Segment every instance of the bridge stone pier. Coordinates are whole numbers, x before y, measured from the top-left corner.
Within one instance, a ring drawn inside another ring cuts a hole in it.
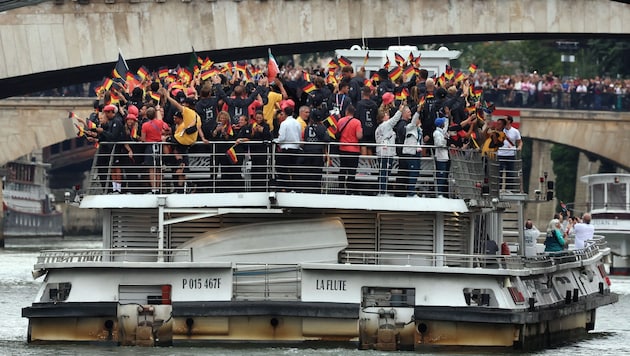
[[[30,76],[39,75],[38,79],[67,84],[97,80],[111,73],[119,48],[134,70],[143,64],[168,65],[177,60],[186,63],[192,47],[200,54],[216,61],[265,57],[269,46],[278,54],[302,53],[348,47],[365,39],[368,46],[375,49],[394,44],[436,43],[453,41],[537,38],[562,38],[578,35],[588,36],[601,35],[620,37],[630,35],[630,5],[611,0],[443,0],[272,0],[70,0],[36,1],[23,2],[33,4],[0,12],[0,85],[0,98],[19,95],[41,83],[30,80]],[[480,20],[472,22],[463,20],[472,16]]]

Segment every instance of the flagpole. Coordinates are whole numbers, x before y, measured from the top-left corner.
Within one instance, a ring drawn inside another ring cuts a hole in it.
[[[119,48],[119,53],[121,57],[122,58],[124,63],[127,70],[129,70],[129,66],[128,66],[124,56],[122,53],[120,46]]]

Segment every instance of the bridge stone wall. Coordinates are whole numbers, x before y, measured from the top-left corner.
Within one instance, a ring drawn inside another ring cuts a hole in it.
[[[523,136],[539,140],[567,145],[608,158],[626,170],[630,169],[630,126],[630,113],[624,112],[586,111],[529,109],[531,110],[522,109],[521,114],[521,122],[520,131]]]
[[[0,137],[0,165],[30,153],[36,149],[48,146],[76,136],[76,129],[68,116],[69,111],[82,113],[81,117],[85,117],[91,112],[93,99],[83,98],[15,98],[0,100],[0,126],[2,130]]]
[[[267,1],[255,0],[107,0],[91,0],[84,6],[75,0],[45,2],[0,13],[0,79],[116,61],[119,48],[127,59],[142,58],[189,53],[192,46],[199,52],[225,49],[337,40],[390,38],[393,44],[399,39],[439,36],[456,36],[453,40],[472,34],[542,34],[555,33],[627,35],[630,31],[630,7],[622,2],[603,0],[443,0],[312,0],[304,1],[282,0]],[[472,15],[480,21],[465,21]]]

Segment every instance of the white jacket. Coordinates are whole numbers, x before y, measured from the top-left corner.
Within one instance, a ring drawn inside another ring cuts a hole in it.
[[[436,146],[435,151],[435,159],[438,161],[448,161],[449,158],[446,135],[446,129],[441,127],[436,127],[435,131],[433,132],[434,144]]]
[[[417,127],[420,120],[420,115],[416,112],[412,118],[411,122],[406,125],[406,134],[404,142],[405,147],[403,147],[402,152],[403,154],[414,155],[418,154],[420,147],[420,139],[422,136],[422,131],[421,127]]]
[[[381,123],[377,128],[375,132],[375,140],[377,144],[376,150],[377,156],[392,157],[396,155],[396,148],[395,146],[396,134],[393,129],[400,119],[401,119],[402,113],[401,111],[397,111],[395,115],[388,120]]]

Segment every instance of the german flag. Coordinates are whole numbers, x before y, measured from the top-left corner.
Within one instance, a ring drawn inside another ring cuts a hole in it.
[[[403,78],[407,79],[406,80],[406,81],[409,80],[412,75],[415,74],[415,68],[411,66],[407,66],[403,72]]]
[[[404,88],[397,93],[395,95],[396,100],[403,101],[401,100],[406,100],[409,95],[408,89],[406,88]]]
[[[139,138],[137,125],[135,125],[131,128],[130,133],[130,137],[135,140]]]
[[[102,85],[100,86],[106,91],[110,89],[113,84],[113,80],[110,78],[105,78]]]
[[[352,65],[352,61],[347,58],[343,56],[340,56],[338,59],[338,63],[342,66]]]
[[[110,95],[110,100],[109,104],[115,105],[120,103],[120,97],[116,94],[113,92],[111,92]]]
[[[340,118],[336,115],[329,115],[323,123],[327,128],[327,131],[330,137],[334,139],[336,135],[337,130],[338,118]]]
[[[149,94],[151,98],[157,102],[159,104],[161,99],[161,95],[158,93],[154,92],[150,92]]]
[[[83,127],[76,124],[73,125],[78,129],[77,136],[77,137],[81,137],[85,135],[85,131]]]
[[[334,58],[330,60],[327,66],[328,71],[335,71],[339,66],[338,62],[337,62]]]
[[[468,69],[471,74],[474,74],[475,73],[477,69],[477,65],[473,63],[470,64]]]
[[[366,51],[366,54],[364,58],[363,64],[364,68],[367,63],[369,59],[369,51]]]
[[[87,120],[87,126],[88,130],[93,130],[97,128],[97,124],[94,122],[90,120]]]
[[[418,107],[421,108],[424,106],[425,102],[425,96],[422,96],[419,100]]]
[[[443,72],[438,79],[437,81],[439,85],[439,86],[444,87],[445,85],[446,80],[445,75]]]
[[[365,78],[364,81],[363,85],[371,88],[374,86],[373,81],[367,78]]]
[[[236,71],[240,72],[243,74],[245,74],[247,66],[247,62],[242,61],[238,61],[236,65]]]
[[[455,82],[461,82],[464,78],[465,77],[463,72],[459,71],[455,76]]]
[[[210,70],[205,70],[207,71],[201,72],[200,76],[202,80],[206,80],[210,78],[213,74],[214,73]]]
[[[229,136],[233,136],[234,134],[233,128],[231,124],[228,124],[227,129],[227,135]]]
[[[142,66],[138,69],[137,73],[138,77],[143,81],[148,77],[149,73],[148,69],[144,66]]]
[[[389,58],[387,57],[386,61],[383,66],[386,70],[389,70],[389,68],[391,65]]]
[[[397,67],[396,67],[389,72],[389,78],[393,81],[394,81],[401,76],[403,71],[401,67],[399,66]]]
[[[158,77],[161,78],[165,78],[167,77],[169,73],[169,69],[166,67],[160,67],[158,71]]]
[[[211,68],[214,63],[214,62],[207,57],[206,57],[201,64],[201,69],[203,70],[207,70]]]
[[[311,82],[311,78],[309,73],[305,71],[303,71],[302,74],[302,78],[307,82]]]
[[[412,63],[414,67],[419,68],[420,66],[421,59],[421,55],[419,53],[418,57],[416,57],[414,58]]]
[[[444,75],[447,80],[451,80],[454,76],[454,71],[450,65],[447,65],[445,70]]]
[[[234,71],[234,66],[232,62],[231,61],[226,63],[223,69],[223,72],[229,72],[231,75]]]
[[[238,162],[238,158],[236,152],[234,148],[234,145],[227,150],[226,155],[232,164],[236,164]]]
[[[329,84],[338,85],[336,77],[334,76],[334,72],[329,72],[328,76],[326,78],[326,83]]]
[[[395,53],[395,61],[399,67],[402,67],[406,61],[404,57],[398,53]]]
[[[310,93],[316,89],[316,88],[314,84],[309,82],[309,83],[302,87],[302,91],[308,93]]]
[[[124,80],[129,69],[121,53],[119,53],[118,60],[114,68],[112,73],[115,78],[123,79]]]
[[[408,56],[408,57],[407,61],[410,66],[413,63],[414,59],[413,52],[410,52]]]
[[[68,118],[71,119],[79,119],[79,117],[73,112],[69,112]]]
[[[380,78],[378,74],[378,72],[374,72],[371,77],[370,80],[372,83],[376,83],[379,82]]]

